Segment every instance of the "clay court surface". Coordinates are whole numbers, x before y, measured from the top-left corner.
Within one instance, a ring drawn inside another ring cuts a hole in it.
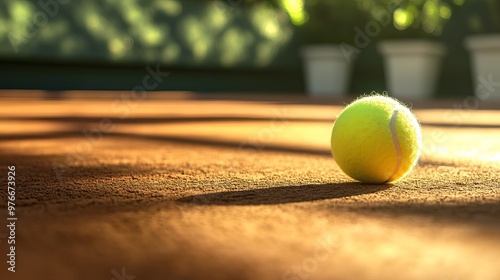
[[[500,279],[500,103],[472,98],[413,104],[413,110],[423,127],[424,147],[419,164],[407,178],[392,185],[370,185],[357,183],[341,172],[328,151],[332,122],[349,100],[315,100],[284,96],[273,98],[200,95],[185,93],[156,93],[137,97],[127,93],[73,92],[55,100],[40,92],[3,92],[0,101],[0,177],[2,181],[0,227],[1,279],[71,280],[76,279],[294,279]],[[16,166],[16,273],[7,272],[7,168],[10,164]]]

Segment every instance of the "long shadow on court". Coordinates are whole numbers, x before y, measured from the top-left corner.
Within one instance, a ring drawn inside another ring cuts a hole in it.
[[[269,144],[257,146],[241,141],[220,140],[168,135],[154,135],[125,133],[107,133],[103,138],[118,138],[134,140],[155,141],[166,142],[183,145],[197,145],[217,148],[234,149],[244,152],[279,152],[295,154],[312,155],[327,157],[331,157],[331,152],[327,149],[318,149],[302,147],[297,147],[274,145]],[[80,131],[65,131],[61,132],[54,132],[30,134],[13,134],[0,136],[0,142],[4,141],[23,140],[62,139],[76,137],[81,137],[82,141],[89,141]],[[447,162],[425,160],[427,161],[420,161],[419,165],[454,166],[458,166],[458,164]]]
[[[257,146],[253,146],[242,141],[215,140],[199,138],[164,135],[150,135],[127,133],[106,133],[104,138],[115,137],[124,138],[132,140],[160,141],[180,144],[184,144],[208,146],[223,148],[227,148],[238,149],[242,151],[257,152],[283,152],[299,154],[308,154],[326,156],[330,156],[330,152],[324,150],[293,147],[288,147],[275,145]],[[64,131],[62,132],[54,132],[30,134],[13,134],[0,136],[0,141],[25,140],[59,139],[63,139],[73,137],[81,137],[82,141],[88,141],[80,131]]]
[[[345,212],[357,213],[368,216],[407,219],[418,218],[447,223],[451,222],[483,228],[500,227],[500,201],[493,201],[485,202],[481,201],[465,202],[436,202],[432,203],[407,201],[370,203],[346,203],[331,201],[307,207],[317,208],[331,214]],[[237,191],[229,191],[188,196],[178,199],[178,203],[202,206],[223,205],[270,205],[290,203],[316,201],[356,196],[380,192],[395,187],[391,185],[372,185],[352,182],[350,183],[340,183],[309,185],[287,186]]]
[[[286,186],[238,191],[229,191],[196,195],[185,197],[177,200],[178,202],[205,205],[265,205],[313,201],[347,197],[373,193],[388,189],[392,186],[388,184],[373,185],[375,184],[365,184],[357,182],[350,182],[346,183],[316,184],[312,185]]]

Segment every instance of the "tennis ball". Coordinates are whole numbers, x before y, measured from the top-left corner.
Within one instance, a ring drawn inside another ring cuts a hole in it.
[[[407,107],[396,100],[385,96],[374,95],[361,98],[348,105],[340,114],[334,124],[331,137],[331,152],[339,167],[348,175],[354,179],[368,183],[389,183],[400,179],[410,172],[417,162],[419,157],[422,143],[421,128],[416,118]]]

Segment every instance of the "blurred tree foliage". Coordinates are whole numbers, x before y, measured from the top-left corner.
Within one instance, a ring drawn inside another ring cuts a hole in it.
[[[315,0],[310,0],[305,3],[304,8],[304,17],[307,21],[299,25],[299,31],[303,40],[308,43],[343,43],[353,44],[355,32],[355,28],[364,28],[370,17],[369,13],[362,9],[359,1],[337,1]],[[296,21],[291,20],[296,24]]]
[[[97,0],[75,1],[59,1],[17,0],[0,0],[0,58],[53,60],[92,63],[108,62],[133,64],[138,63],[162,63],[187,67],[290,67],[298,63],[289,57],[290,53],[296,54],[293,41],[295,28],[290,22],[285,11],[277,8],[264,1],[246,6],[243,0],[194,1],[170,0]]]
[[[466,9],[474,5],[474,11],[468,16],[470,31],[483,33],[494,32],[500,32],[500,1],[496,0],[349,0],[267,0],[272,4],[281,8],[287,12],[291,21],[302,31],[303,37],[307,43],[336,43],[341,42],[352,43],[355,34],[354,27],[362,29],[372,20],[376,20],[382,27],[380,37],[385,38],[433,38],[441,35],[445,24],[458,9]],[[244,0],[249,3],[255,3],[263,0]],[[235,1],[245,1],[243,0],[231,0]]]
[[[384,9],[394,3],[390,10],[392,13],[392,26],[395,31],[406,31],[404,32],[395,32],[395,34],[399,33],[403,34],[404,33],[409,34],[406,36],[413,36],[417,35],[424,36],[427,34],[436,36],[441,35],[443,28],[443,24],[451,18],[453,1],[458,3],[464,0],[410,0],[406,1],[382,0],[377,1],[363,1],[366,8],[369,9],[374,17],[379,10]]]
[[[354,35],[354,27],[363,27],[370,18],[370,14],[361,6],[362,2],[358,0],[350,0],[346,1],[340,0],[239,0],[249,4],[253,4],[264,1],[270,3],[286,12],[290,20],[298,29],[299,35],[304,42],[310,44],[333,43],[338,43],[343,42],[348,43],[352,43]],[[239,1],[237,0],[226,0],[229,1]]]

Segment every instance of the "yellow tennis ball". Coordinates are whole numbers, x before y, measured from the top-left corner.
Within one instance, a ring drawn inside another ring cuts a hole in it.
[[[375,95],[358,99],[346,107],[338,117],[334,124],[331,139],[331,149],[333,157],[341,169],[352,178],[366,183],[386,183],[393,182],[405,176],[416,164],[420,154],[422,139],[420,126],[416,118],[407,107],[396,100],[385,96]]]

